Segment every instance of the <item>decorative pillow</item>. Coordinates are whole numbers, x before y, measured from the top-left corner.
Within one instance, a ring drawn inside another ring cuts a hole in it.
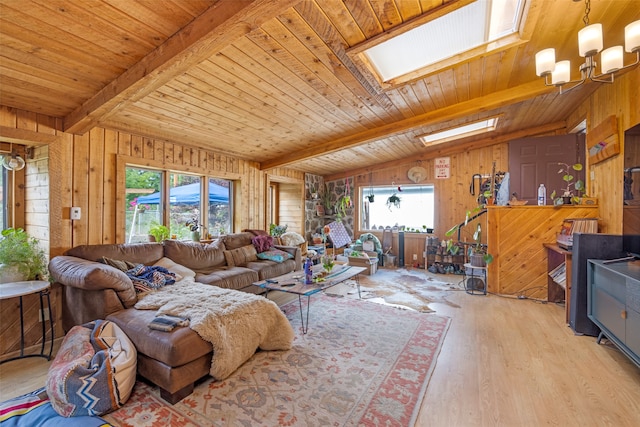
[[[280,250],[275,248],[270,249],[270,250],[256,254],[259,259],[275,261],[275,262],[280,263],[284,262],[285,260],[293,258],[293,255],[285,251]]]
[[[257,261],[257,254],[256,249],[252,244],[250,245],[244,246],[236,249],[224,251],[225,258],[228,266],[245,266],[248,262]]]
[[[125,272],[130,269],[135,267],[136,264],[128,261],[112,259],[107,257],[103,257],[97,261],[110,266],[111,266],[121,271]]]
[[[266,251],[273,247],[273,237],[268,235],[260,235],[253,238],[252,242],[258,253]]]
[[[175,274],[175,278],[176,282],[185,279],[190,280],[195,278],[196,273],[192,270],[175,262],[169,258],[164,257],[154,264],[154,266],[164,267],[166,269],[170,272]]]
[[[72,426],[91,427],[113,427],[108,423],[101,418],[94,416],[84,416],[74,417],[73,422],[67,418],[61,417],[53,408],[48,398],[44,387],[39,389],[25,395],[0,403],[0,425],[7,427],[41,426],[52,427],[68,427]]]
[[[74,326],[65,337],[57,354],[48,371],[46,389],[52,405],[56,412],[65,417],[102,415],[119,408],[127,401],[135,384],[137,355],[136,349],[123,331],[114,323],[104,320],[98,320],[79,326]]]

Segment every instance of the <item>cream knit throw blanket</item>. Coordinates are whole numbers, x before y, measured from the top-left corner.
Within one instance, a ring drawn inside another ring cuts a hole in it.
[[[158,309],[157,315],[165,314],[190,318],[190,327],[213,346],[213,355],[210,373],[216,380],[225,379],[253,355],[258,348],[265,350],[287,350],[291,348],[294,332],[288,320],[275,303],[261,296],[184,280],[174,285],[170,285],[145,295],[135,305],[135,309]]]

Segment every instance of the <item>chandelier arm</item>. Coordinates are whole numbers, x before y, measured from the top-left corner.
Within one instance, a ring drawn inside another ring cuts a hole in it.
[[[563,89],[564,85],[560,85],[559,88],[559,93],[562,94],[569,92],[585,83],[586,79],[582,79],[576,81],[576,80],[568,82],[566,83],[576,83],[576,84],[566,89]]]
[[[589,78],[593,81],[605,83],[613,83],[614,79],[614,74],[622,70],[636,66],[640,63],[640,50],[636,50],[636,60],[632,63],[622,67],[612,72],[608,73],[603,73],[598,75],[594,75]],[[601,79],[605,76],[610,76],[610,79]]]

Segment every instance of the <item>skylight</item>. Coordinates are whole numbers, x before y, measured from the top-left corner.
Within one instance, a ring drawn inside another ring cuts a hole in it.
[[[479,0],[467,5],[396,36],[363,51],[369,63],[377,73],[382,82],[386,82],[499,39],[517,32],[524,7],[524,0]]]
[[[425,146],[430,146],[478,134],[495,130],[498,122],[498,117],[493,117],[488,119],[453,128],[435,133],[423,135],[419,137],[422,142]]]

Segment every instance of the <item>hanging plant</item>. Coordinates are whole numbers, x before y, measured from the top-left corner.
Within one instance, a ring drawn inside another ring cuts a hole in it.
[[[387,199],[386,204],[390,211],[392,210],[392,206],[393,207],[400,209],[400,203],[401,199],[395,194],[397,193],[394,193]]]
[[[369,203],[373,203],[375,198],[374,194],[372,193],[366,196],[369,202]]]

